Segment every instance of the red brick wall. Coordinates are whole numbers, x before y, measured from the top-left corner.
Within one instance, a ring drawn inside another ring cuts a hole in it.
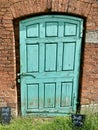
[[[98,105],[98,44],[90,43],[86,43],[84,50],[83,68],[82,81],[82,89],[81,100],[82,104],[88,104],[97,103]]]
[[[84,39],[83,44],[82,63],[81,70],[82,68],[81,80],[81,84],[80,82],[81,88],[81,95],[80,100],[81,98],[81,104],[85,104],[98,103],[98,51],[98,43],[95,36],[92,38],[92,35],[88,35],[88,38],[85,37],[90,32],[98,34],[98,3],[94,0],[0,0],[0,106],[3,106],[10,105],[13,109],[14,114],[17,114],[17,107],[19,103],[19,97],[18,99],[19,93],[19,86],[17,83],[17,79],[16,75],[19,71],[19,37],[18,24],[19,20],[23,18],[23,17],[27,18],[28,16],[32,16],[34,15],[48,13],[49,11],[53,12],[57,12],[74,15],[82,16],[86,18],[85,25],[85,32]]]

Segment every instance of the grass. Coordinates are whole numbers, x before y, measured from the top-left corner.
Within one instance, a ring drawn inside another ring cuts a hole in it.
[[[47,118],[42,118],[38,117],[40,118],[36,117],[37,118],[31,117],[21,117],[15,118],[11,120],[10,124],[6,125],[1,125],[0,123],[0,130],[98,130],[98,114],[94,114],[90,115],[91,114],[87,115],[86,116],[86,117],[83,127],[79,128],[74,127],[73,125],[70,117],[63,117]]]

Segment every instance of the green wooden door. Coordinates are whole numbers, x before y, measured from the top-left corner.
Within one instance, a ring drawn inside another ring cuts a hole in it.
[[[21,100],[21,109],[22,115],[36,114],[37,115],[61,115],[71,113],[76,111],[78,87],[79,73],[80,58],[82,30],[83,23],[82,19],[68,16],[60,15],[47,15],[43,16],[40,16],[20,21],[20,68]]]

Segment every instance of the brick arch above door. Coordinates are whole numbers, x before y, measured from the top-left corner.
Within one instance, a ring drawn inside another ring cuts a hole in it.
[[[85,2],[80,0],[78,1],[74,0],[73,2],[69,0],[41,0],[18,0],[12,1],[14,0],[10,0],[7,2],[2,2],[7,5],[5,6],[5,10],[2,11],[1,19],[4,20],[4,19],[7,20],[11,20],[21,17],[34,14],[42,13],[46,13],[47,11],[54,12],[58,12],[69,13],[73,14],[87,17],[89,14],[91,10],[92,13],[93,8],[92,3],[96,3],[94,2]]]

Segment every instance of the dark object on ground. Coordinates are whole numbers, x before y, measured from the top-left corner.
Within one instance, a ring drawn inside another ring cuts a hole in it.
[[[79,114],[72,114],[71,116],[73,125],[76,127],[82,127],[84,123],[85,117],[85,115]]]
[[[1,107],[0,110],[0,122],[4,125],[5,124],[9,124],[11,119],[11,108],[9,107]]]

